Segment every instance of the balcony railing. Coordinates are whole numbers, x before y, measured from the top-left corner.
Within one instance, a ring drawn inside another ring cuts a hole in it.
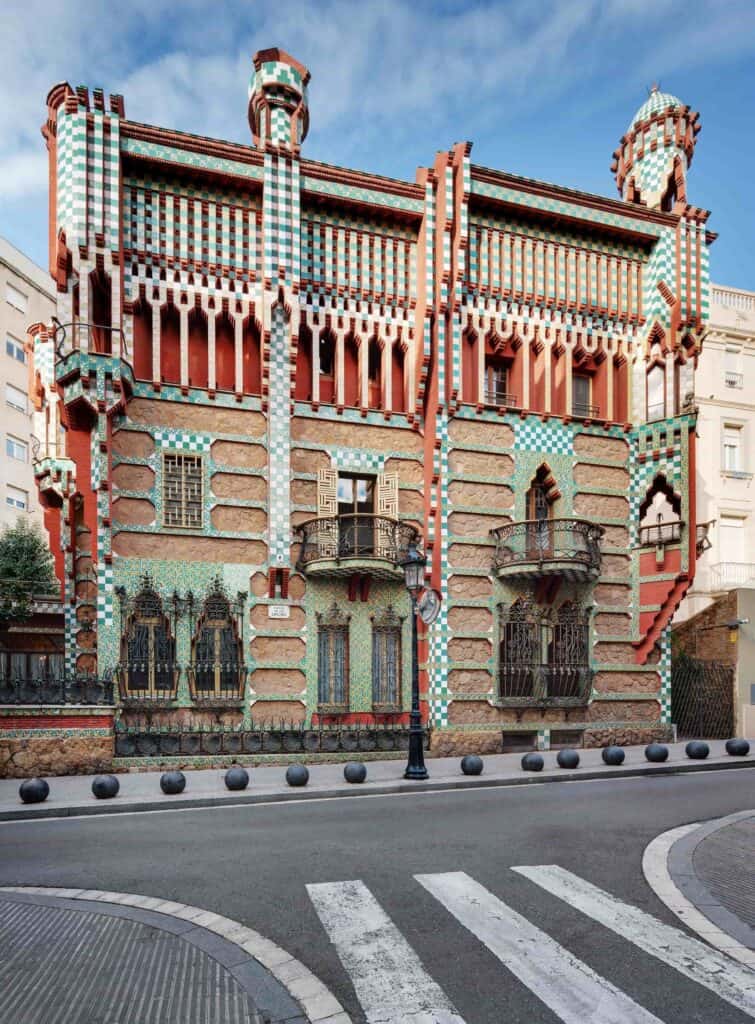
[[[653,546],[666,545],[680,541],[683,522],[676,520],[657,523],[640,527],[640,544],[644,546]]]
[[[117,667],[116,674],[119,686],[121,700],[125,703],[169,704],[176,700],[180,666],[173,662],[164,662],[154,663],[146,660],[125,663]]]
[[[532,520],[510,523],[491,531],[496,543],[493,564],[499,575],[522,575],[559,574],[577,579],[594,578],[599,574],[601,563],[600,540],[604,532],[602,527],[583,520],[563,519]]]
[[[36,677],[11,675],[0,675],[0,704],[21,705],[97,705],[112,706],[114,702],[114,691],[113,682],[95,676],[83,675],[72,677]]]
[[[724,305],[746,312],[751,312],[755,313],[755,292],[721,287],[712,285],[712,302]]]
[[[403,524],[385,516],[365,513],[326,517],[309,520],[298,527],[297,534],[302,543],[297,565],[302,570],[324,561],[337,566],[342,561],[362,560],[388,563],[395,568],[405,556],[410,546],[419,546],[419,535],[413,526]]]
[[[63,359],[73,351],[79,350],[92,353],[109,355],[129,359],[128,349],[124,333],[120,328],[97,324],[93,324],[76,321],[64,324],[54,321],[56,326],[54,338],[57,359]]]
[[[588,665],[580,664],[536,665],[528,666],[503,664],[499,672],[499,694],[501,702],[532,707],[533,705],[574,706],[584,705],[588,702],[592,686],[593,672]]]
[[[224,663],[214,662],[195,662],[188,666],[187,671],[192,697],[198,704],[219,704],[238,703],[244,699],[245,668],[238,661]]]
[[[713,590],[727,590],[742,587],[750,588],[755,586],[755,563],[731,562],[723,562],[711,566],[711,584]]]
[[[725,386],[729,388],[735,388],[739,389],[743,388],[744,374],[730,371],[725,371]]]
[[[517,408],[517,396],[502,389],[494,387],[486,387],[484,394],[484,404],[500,407]]]
[[[579,402],[572,402],[572,416],[577,418],[592,419],[598,418],[600,414],[600,410],[598,406]]]

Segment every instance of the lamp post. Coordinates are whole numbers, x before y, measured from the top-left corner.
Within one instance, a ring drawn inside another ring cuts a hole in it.
[[[408,547],[405,559],[400,563],[404,572],[405,584],[411,600],[412,642],[412,699],[411,706],[408,760],[404,775],[406,779],[419,780],[427,779],[429,775],[424,763],[424,732],[421,719],[419,691],[418,635],[417,626],[417,596],[423,585],[426,561],[413,542]]]

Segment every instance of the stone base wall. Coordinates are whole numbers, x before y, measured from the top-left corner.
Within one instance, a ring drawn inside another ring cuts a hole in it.
[[[451,728],[432,730],[429,751],[431,757],[461,757],[467,754],[496,754],[504,752],[504,730],[455,730]],[[572,743],[574,747],[597,748],[613,744],[624,746],[647,744],[653,742],[670,742],[674,739],[671,725],[648,725],[627,723],[603,728],[590,728],[582,730],[581,742]],[[516,730],[524,736],[533,734],[528,730]],[[566,723],[562,727],[565,732],[572,731]],[[535,743],[541,749],[539,736]],[[580,731],[574,727],[574,732]]]
[[[0,735],[0,778],[20,778],[94,774],[113,771],[114,746],[112,737],[70,736],[64,737],[40,735],[29,738],[5,738]]]

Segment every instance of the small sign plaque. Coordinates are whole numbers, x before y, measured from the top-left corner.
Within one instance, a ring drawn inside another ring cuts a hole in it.
[[[287,605],[270,605],[268,608],[268,617],[271,619],[286,619],[290,618],[290,607]]]

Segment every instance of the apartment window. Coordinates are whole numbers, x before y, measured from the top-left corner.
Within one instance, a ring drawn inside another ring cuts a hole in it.
[[[28,492],[8,484],[6,498],[6,504],[10,507],[19,510],[24,511],[28,509]]]
[[[11,337],[6,337],[6,355],[23,364],[26,364],[26,353],[22,343]]]
[[[170,527],[201,529],[202,525],[203,476],[201,456],[175,453],[170,453],[163,456],[163,525]]]
[[[335,603],[327,614],[318,614],[318,703],[326,709],[347,710],[349,701],[348,681],[349,677],[349,616],[342,614]]]
[[[161,598],[151,585],[147,584],[134,599],[133,610],[126,623],[126,629],[121,641],[122,679],[125,689],[124,696],[143,699],[156,698],[171,699],[175,694],[179,667],[175,665],[175,644],[170,632],[169,622],[163,611]]]
[[[26,392],[15,386],[7,382],[5,387],[6,403],[13,408],[23,413],[27,413],[27,397]]]
[[[519,599],[512,605],[499,607],[499,691],[501,700],[521,703],[557,700],[578,703],[587,701],[591,679],[589,633],[589,610],[569,601],[565,602],[557,609],[539,607],[527,599]]]
[[[373,619],[372,640],[372,695],[373,707],[377,710],[397,710],[401,702],[400,690],[401,686],[401,620],[390,605],[383,614]]]
[[[743,388],[743,375],[740,371],[740,350],[735,347],[726,347],[724,359],[724,367],[725,383],[726,387],[739,388]]]
[[[572,414],[577,417],[585,418],[597,415],[597,411],[591,406],[591,380],[589,376],[584,374],[574,374],[572,377]]]
[[[195,699],[204,699],[216,697],[239,699],[243,696],[242,642],[235,624],[228,598],[217,583],[206,599],[193,641],[191,674]]]
[[[28,447],[27,443],[9,435],[6,438],[6,455],[10,458],[23,462],[28,462]]]
[[[23,314],[27,312],[28,298],[26,294],[21,291],[9,282],[6,282],[6,302]]]
[[[742,471],[742,430],[741,426],[724,424],[723,433],[723,468],[725,472],[736,473]]]

